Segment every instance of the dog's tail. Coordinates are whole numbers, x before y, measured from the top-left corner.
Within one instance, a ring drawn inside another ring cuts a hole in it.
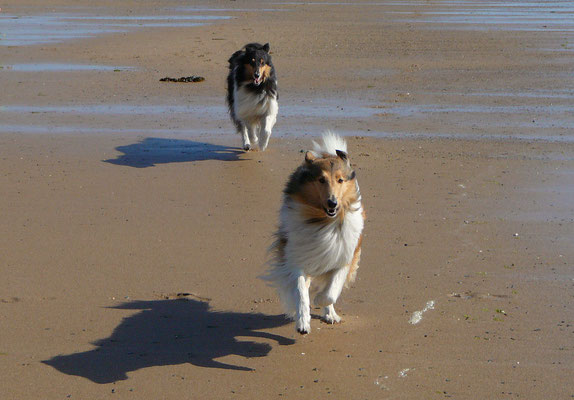
[[[286,236],[280,232],[275,233],[276,239],[268,250],[270,257],[268,264],[269,268],[265,274],[258,277],[267,282],[270,286],[275,287],[280,298],[285,313],[288,318],[294,319],[296,314],[296,305],[294,301],[293,293],[295,289],[297,278],[295,271],[285,265],[285,247],[287,243]]]
[[[338,150],[347,153],[347,144],[345,140],[340,136],[330,131],[326,131],[322,136],[320,144],[313,140],[313,151],[319,154],[326,153],[332,155],[337,155],[336,151]]]

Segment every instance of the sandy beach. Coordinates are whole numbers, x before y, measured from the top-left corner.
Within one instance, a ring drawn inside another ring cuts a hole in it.
[[[0,313],[0,399],[439,399],[566,399],[574,397],[574,131],[574,62],[574,8],[570,2],[347,2],[167,1],[70,1],[9,0],[1,3],[0,22]],[[312,139],[328,128],[347,136],[351,161],[356,169],[367,215],[362,260],[356,281],[336,305],[344,323],[330,326],[314,317],[310,334],[302,337],[282,315],[276,293],[261,280],[287,177],[302,161]],[[224,106],[225,80],[228,55],[250,41],[269,42],[279,78],[280,112],[268,151],[243,153]],[[164,83],[160,77],[205,76],[202,83]]]

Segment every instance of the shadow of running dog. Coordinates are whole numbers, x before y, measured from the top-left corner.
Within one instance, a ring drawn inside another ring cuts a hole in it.
[[[268,316],[261,314],[209,311],[208,303],[195,300],[158,300],[128,302],[113,308],[119,309],[142,310],[133,316],[124,319],[109,337],[93,343],[97,348],[85,352],[57,356],[42,362],[66,374],[84,377],[96,383],[103,384],[127,379],[127,373],[147,367],[173,365],[189,363],[199,367],[251,371],[248,367],[228,364],[218,361],[221,357],[236,355],[247,358],[267,356],[271,349],[271,345],[252,341],[240,341],[236,337],[247,337],[267,339],[275,341],[281,345],[293,344],[294,340],[270,333],[259,331],[281,326],[289,322],[282,316]]]
[[[159,138],[148,137],[137,143],[116,147],[116,150],[123,153],[114,159],[103,160],[110,164],[140,168],[152,167],[158,164],[162,164],[182,162],[189,162],[209,160],[230,161],[241,161],[240,155],[245,153],[238,148],[188,140]]]

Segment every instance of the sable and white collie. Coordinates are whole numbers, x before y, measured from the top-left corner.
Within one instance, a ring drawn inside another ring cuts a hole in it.
[[[310,332],[310,295],[314,297],[314,304],[323,307],[323,320],[328,323],[337,323],[342,320],[335,311],[334,306],[344,286],[354,280],[360,259],[362,235],[365,217],[356,175],[349,162],[346,142],[337,135],[327,132],[320,143],[313,142],[314,150],[305,153],[305,160],[290,177],[284,190],[283,203],[280,212],[280,223],[275,242],[270,249],[273,253],[270,269],[263,278],[276,287],[285,309],[286,315],[295,320],[297,331],[304,335]]]
[[[278,102],[277,81],[274,67],[269,54],[269,44],[249,43],[240,50],[234,53],[229,60],[229,72],[227,80],[227,101],[231,118],[243,140],[243,148],[246,152],[259,143],[259,147],[262,151],[266,149],[278,112]]]

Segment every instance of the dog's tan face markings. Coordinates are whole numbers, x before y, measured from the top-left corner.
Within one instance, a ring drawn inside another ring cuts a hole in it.
[[[262,77],[262,81],[265,82],[269,77],[271,73],[271,68],[268,64],[264,64],[264,62],[262,59],[262,63],[259,70],[260,74]]]
[[[265,63],[265,60],[262,58],[258,60],[253,59],[248,63],[244,64],[244,72],[243,81],[253,81],[255,78],[255,72],[257,71],[259,76],[261,77],[261,83],[265,82],[271,74],[271,66]]]
[[[315,220],[338,216],[343,219],[344,214],[351,204],[357,200],[357,194],[355,182],[355,175],[344,153],[344,157],[324,154],[322,158],[317,158],[313,152],[307,152],[305,159],[309,171],[310,177],[300,188],[299,192],[293,197],[297,200],[309,206],[306,210],[308,219]]]

